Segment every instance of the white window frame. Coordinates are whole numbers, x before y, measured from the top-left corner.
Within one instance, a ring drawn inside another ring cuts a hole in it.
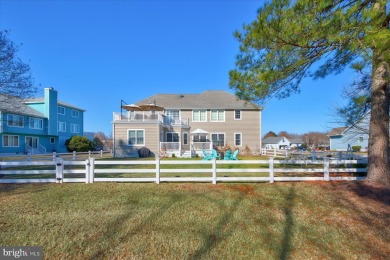
[[[234,110],[234,120],[241,120],[242,118],[242,110]],[[236,117],[237,114],[235,113],[239,112],[239,118]]]
[[[241,133],[234,133],[234,145],[239,147],[242,146],[243,140],[242,141],[243,134]],[[236,135],[240,135],[240,144],[237,144],[237,142]]]
[[[9,114],[7,116],[7,126],[11,127],[15,127],[24,128],[24,117],[23,115]]]
[[[79,124],[75,124],[71,123],[70,125],[70,129],[71,133],[80,133],[80,126]]]
[[[192,122],[207,122],[207,110],[205,109],[196,109],[192,110]],[[194,114],[199,114],[199,119],[197,120],[195,120],[194,116],[196,115]],[[202,121],[201,114],[204,113],[205,117],[204,121],[203,119]]]
[[[145,146],[145,139],[146,141],[145,133],[145,129],[128,129],[127,132],[127,145],[130,146]],[[134,144],[130,144],[130,140],[129,139],[130,135],[130,131],[134,131],[135,133],[135,137],[136,143]],[[143,143],[138,143],[137,137],[137,133],[139,132],[143,132],[143,136],[142,137],[143,139]]]
[[[225,122],[225,110],[221,109],[214,109],[210,110],[210,122]],[[213,113],[216,113],[216,119],[213,119]],[[222,113],[223,118],[220,118],[220,116]]]
[[[58,121],[58,131],[61,132],[66,132],[66,122],[64,122]]]
[[[189,133],[188,132],[184,132],[183,135],[183,141],[182,139],[183,145],[189,145]]]
[[[29,128],[32,129],[37,129],[42,130],[43,128],[43,119],[39,118],[30,117],[29,124]]]
[[[65,107],[59,106],[57,108],[57,114],[61,115],[65,115]]]
[[[72,109],[72,117],[77,118],[79,118],[79,111],[74,109]]]
[[[210,139],[214,146],[213,135],[223,135],[224,137],[223,141],[223,145],[221,146],[225,146],[226,144],[226,133],[218,132],[214,132],[210,134]]]
[[[20,141],[20,139],[18,135],[3,135],[2,138],[2,146],[5,147],[19,147]],[[14,140],[17,140],[17,145],[14,144]],[[7,142],[3,141],[6,139],[4,138],[7,138]],[[9,145],[9,143],[12,143],[12,145]],[[7,145],[4,144],[7,143]]]

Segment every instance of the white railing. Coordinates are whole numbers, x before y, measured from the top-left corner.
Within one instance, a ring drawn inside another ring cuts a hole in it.
[[[0,162],[0,166],[6,170],[0,170],[0,183],[25,183],[54,182],[58,183],[69,182],[83,182],[87,183],[100,182],[153,182],[157,183],[164,182],[210,182],[214,184],[218,182],[268,182],[273,183],[277,181],[319,181],[342,180],[362,180],[366,177],[343,176],[350,173],[367,173],[367,168],[350,167],[356,164],[365,164],[361,161],[353,160],[332,162],[328,160],[321,161],[295,160],[275,160],[271,158],[267,160],[244,160],[240,161],[208,160],[161,160],[157,158],[153,160],[108,161],[91,158],[83,161],[65,161],[60,158],[55,158],[52,162]],[[25,177],[29,175],[42,175],[42,178],[12,178],[12,175]],[[312,168],[306,168],[285,167],[289,165],[308,165]],[[47,170],[33,169],[34,166],[47,166]],[[12,167],[27,167],[32,169],[13,170]],[[290,175],[295,174],[299,176],[282,176],[287,173]],[[122,173],[131,176],[121,177]],[[333,176],[337,173],[341,173],[341,176]],[[234,165],[240,165],[240,168],[235,168]],[[336,168],[339,163],[343,167]],[[209,165],[209,167],[203,167],[199,165]],[[184,165],[179,169],[177,165]],[[253,176],[245,176],[249,173]],[[126,168],[126,164],[131,166]],[[232,174],[237,176],[227,176]],[[229,165],[229,167],[222,166]],[[248,167],[241,166],[248,165]]]
[[[187,118],[179,118],[173,119],[175,118],[169,118],[165,117],[164,120],[164,124],[169,125],[178,126],[182,125],[187,126],[189,125],[189,119]]]
[[[46,154],[46,149],[43,145],[39,144],[38,145],[38,149],[40,153],[45,154]]]
[[[160,142],[160,152],[161,150],[172,151],[179,151],[181,147],[181,146],[180,142]]]
[[[160,114],[139,113],[135,114],[123,114],[115,112],[113,114],[113,120],[116,121],[138,122],[158,122],[163,123],[164,121],[164,116]]]
[[[212,148],[212,142],[192,142],[192,150],[198,151],[205,150],[211,150]]]

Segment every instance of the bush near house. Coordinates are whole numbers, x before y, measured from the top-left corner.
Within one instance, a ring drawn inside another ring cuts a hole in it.
[[[355,152],[359,152],[361,150],[361,146],[352,146],[352,150]]]
[[[78,152],[85,152],[92,151],[94,147],[93,142],[92,142],[87,138],[82,136],[76,135],[77,136],[72,136],[70,139],[66,140],[65,145],[68,151],[71,152],[75,151]]]

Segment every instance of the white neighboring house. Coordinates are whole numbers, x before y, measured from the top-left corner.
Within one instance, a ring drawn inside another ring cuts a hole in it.
[[[289,148],[291,143],[290,142],[286,137],[269,137],[264,139],[263,140],[263,147],[266,149],[284,149]]]
[[[292,148],[296,148],[301,146],[304,142],[300,139],[292,139],[290,142],[290,147]]]

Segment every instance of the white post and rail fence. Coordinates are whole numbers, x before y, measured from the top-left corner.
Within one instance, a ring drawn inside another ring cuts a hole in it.
[[[215,184],[222,182],[265,182],[308,181],[355,180],[361,180],[366,178],[352,175],[363,175],[367,172],[366,161],[358,160],[318,160],[314,161],[308,160],[275,160],[271,158],[267,160],[240,160],[236,161],[214,160],[162,160],[158,157],[154,160],[99,160],[91,158],[82,161],[64,160],[58,157],[50,161],[0,162],[0,183],[55,183],[78,182],[88,183],[101,182],[151,182],[155,183],[168,182],[208,182]]]

